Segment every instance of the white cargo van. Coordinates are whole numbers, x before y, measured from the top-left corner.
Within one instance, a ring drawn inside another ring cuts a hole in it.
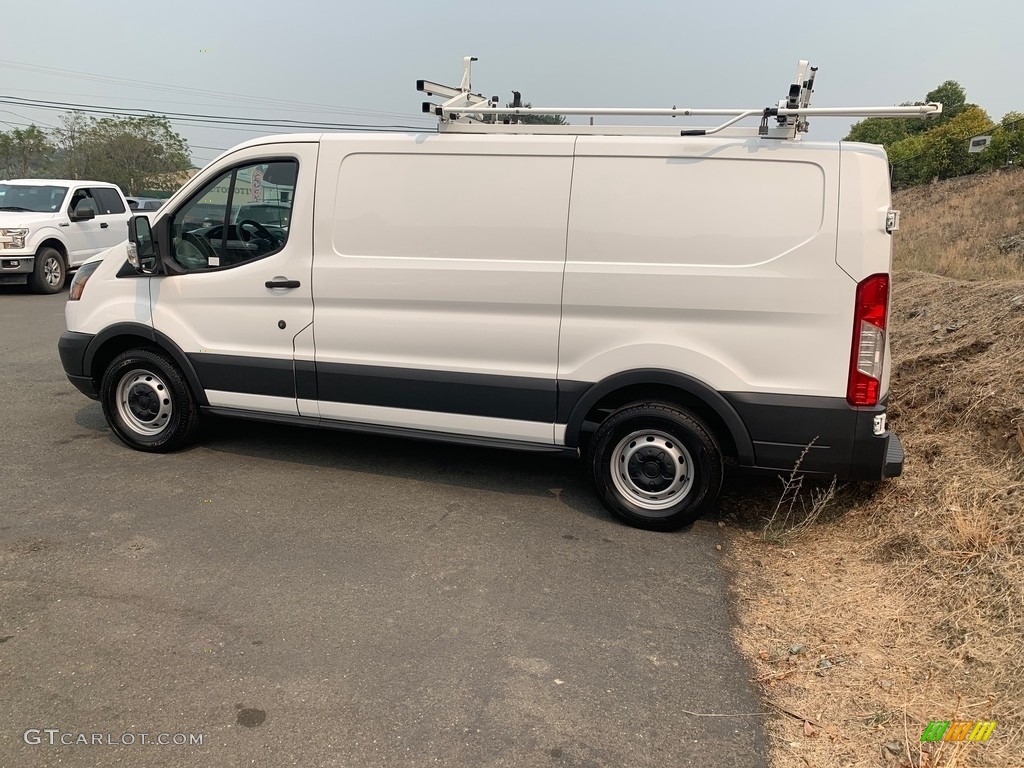
[[[813,76],[798,80],[799,101],[771,110],[772,128],[742,135],[581,126],[540,126],[488,122],[497,105],[462,88],[461,109],[442,104],[439,133],[284,135],[247,142],[222,155],[171,198],[154,221],[133,219],[131,240],[80,270],[71,288],[60,352],[69,379],[86,395],[100,400],[109,425],[121,440],[140,451],[171,451],[190,443],[203,413],[507,448],[582,453],[605,505],[628,524],[663,530],[687,524],[716,501],[726,461],[751,470],[788,472],[808,445],[803,472],[875,481],[901,473],[903,449],[885,424],[890,241],[893,226],[886,156],[878,146],[798,141]],[[217,188],[227,192],[218,217],[203,223],[195,213]]]

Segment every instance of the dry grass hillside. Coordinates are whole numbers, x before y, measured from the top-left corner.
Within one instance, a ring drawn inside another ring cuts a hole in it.
[[[895,241],[895,269],[929,272],[962,279],[1024,279],[1024,167],[1013,170],[960,178],[900,191],[894,195],[894,207],[901,210],[901,229]]]
[[[1024,766],[1024,279],[1024,267],[1024,170],[950,182],[903,193],[896,200],[904,215],[898,241],[891,324],[893,371],[890,393],[890,425],[902,437],[907,454],[904,476],[877,489],[842,487],[829,502],[813,507],[813,489],[805,488],[797,512],[812,514],[808,526],[798,530],[769,525],[781,486],[740,488],[724,499],[725,519],[736,524],[730,551],[739,603],[738,643],[753,663],[771,712],[768,725],[774,766],[913,766],[917,767]],[[991,740],[982,744],[922,744],[920,737],[929,720],[997,720]],[[907,270],[942,270],[946,275]]]

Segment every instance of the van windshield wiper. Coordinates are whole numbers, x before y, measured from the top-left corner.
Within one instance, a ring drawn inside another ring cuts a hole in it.
[[[33,212],[32,209],[16,206],[0,206],[0,210],[6,211],[25,212]]]

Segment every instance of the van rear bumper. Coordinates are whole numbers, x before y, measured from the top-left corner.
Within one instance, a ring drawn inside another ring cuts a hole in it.
[[[755,471],[790,472],[800,462],[800,472],[833,476],[843,480],[880,480],[901,475],[904,459],[902,444],[896,435],[885,430],[876,435],[876,418],[885,414],[886,406],[884,402],[874,407],[853,408],[842,398],[761,394],[757,393],[723,393],[744,423],[752,440],[755,457],[755,463],[740,465]]]

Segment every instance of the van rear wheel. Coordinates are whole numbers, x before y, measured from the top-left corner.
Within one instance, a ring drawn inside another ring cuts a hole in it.
[[[119,439],[131,447],[146,452],[170,452],[186,446],[194,440],[199,424],[199,412],[193,394],[178,367],[163,354],[146,349],[133,349],[118,355],[106,369],[101,382],[101,402],[107,423]]]
[[[600,425],[590,444],[588,462],[601,500],[613,515],[629,525],[650,530],[669,531],[688,525],[713,506],[718,497],[723,477],[723,462],[721,452],[711,430],[692,412],[672,405],[656,403],[643,403],[622,407]]]

